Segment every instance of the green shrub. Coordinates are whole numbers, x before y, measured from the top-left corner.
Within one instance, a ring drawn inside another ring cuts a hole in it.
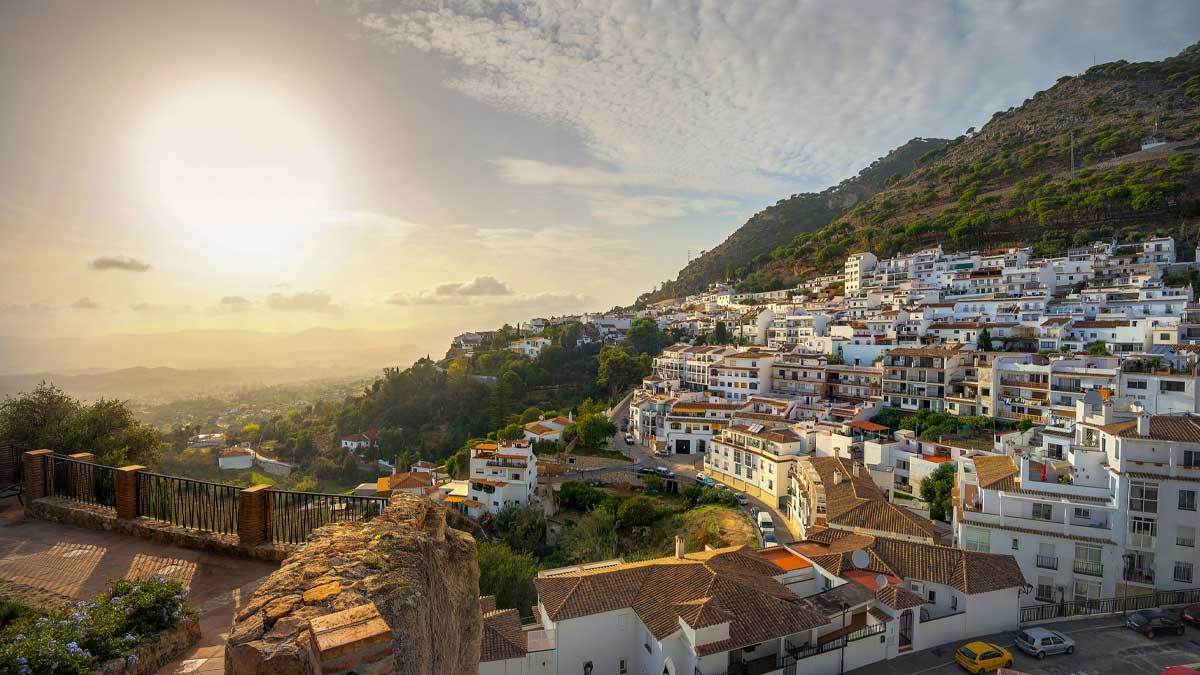
[[[176,626],[189,611],[183,587],[179,583],[155,578],[144,581],[116,581],[108,592],[98,596],[90,603],[79,602],[65,610],[37,618],[26,615],[0,631],[0,672],[21,675],[83,674],[93,672],[103,661],[120,657],[133,658],[132,651],[146,638]]]

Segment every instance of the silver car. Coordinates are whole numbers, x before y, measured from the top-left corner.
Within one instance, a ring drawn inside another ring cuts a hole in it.
[[[1018,633],[1015,640],[1016,646],[1025,652],[1042,660],[1046,655],[1059,653],[1072,654],[1075,649],[1075,644],[1072,638],[1060,632],[1041,628],[1036,627],[1024,629]]]

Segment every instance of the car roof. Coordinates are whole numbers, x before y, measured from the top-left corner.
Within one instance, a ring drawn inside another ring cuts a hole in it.
[[[1038,627],[1029,627],[1021,630],[1026,634],[1032,637],[1046,637],[1054,635],[1056,634],[1054,632],[1044,628]]]
[[[963,646],[977,653],[983,650],[992,648],[992,645],[981,641],[973,641]]]

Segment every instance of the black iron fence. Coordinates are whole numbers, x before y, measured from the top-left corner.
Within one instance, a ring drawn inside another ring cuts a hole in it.
[[[781,655],[776,667],[785,671],[794,673],[796,662],[801,660],[846,647],[849,643],[886,632],[886,624],[879,623],[867,625],[825,643],[812,646],[799,648],[792,645],[789,641],[785,641],[785,654]]]
[[[1165,606],[1190,604],[1200,602],[1200,588],[1172,591],[1157,591],[1141,595],[1083,600],[1025,607],[1021,608],[1021,624],[1077,616],[1110,614],[1150,609]]]
[[[267,540],[279,543],[295,544],[304,542],[314,529],[336,522],[369,520],[379,515],[389,502],[387,498],[273,490],[267,490]]]
[[[140,471],[136,475],[136,490],[138,497],[138,515],[167,522],[178,526],[223,534],[238,534],[238,515],[241,487],[169,476]]]
[[[0,486],[20,484],[23,479],[23,462],[22,457],[23,453],[31,449],[16,441],[0,441]]]
[[[48,496],[53,496],[105,508],[116,509],[116,488],[115,471],[112,467],[79,460],[64,455],[42,455],[43,469],[44,493]]]

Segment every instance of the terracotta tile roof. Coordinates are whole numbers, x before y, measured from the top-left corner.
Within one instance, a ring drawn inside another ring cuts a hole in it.
[[[889,502],[864,467],[859,466],[859,475],[853,475],[853,462],[844,458],[832,457],[807,457],[799,461],[809,462],[818,475],[825,492],[826,510],[826,521],[832,526],[870,530],[911,536],[937,538],[937,532],[929,521]]]
[[[700,646],[697,650],[701,655],[721,652],[806,630],[824,624],[826,619],[811,606],[774,579],[781,572],[776,565],[753,551],[739,546],[689,554],[683,559],[669,557],[535,579],[540,601],[551,620],[560,621],[629,607],[635,611],[651,633],[660,640],[678,630],[679,616],[700,622],[716,622],[728,614],[730,639]]]
[[[483,612],[483,632],[480,647],[480,662],[497,661],[523,657],[527,654],[526,637],[521,625],[518,611],[514,609],[493,610]],[[491,603],[494,605],[494,596]]]
[[[1019,533],[1043,536],[1049,536],[1076,541],[1106,545],[1115,545],[1115,542],[1103,538],[1072,535],[1046,530],[1040,530],[989,523],[979,522],[967,520],[962,520],[962,524],[967,526],[1016,532]]]
[[[1132,420],[1098,427],[1105,432],[1123,438],[1159,440],[1187,443],[1200,443],[1200,418],[1187,415],[1151,415],[1150,420],[1150,433],[1148,437],[1137,434],[1137,420]]]
[[[921,606],[927,601],[912,591],[903,586],[894,585],[890,585],[882,588],[876,592],[876,599],[883,604],[896,610],[903,610]]]
[[[1167,481],[1172,480],[1177,481],[1200,482],[1200,476],[1185,476],[1179,475],[1171,476],[1146,472],[1141,472],[1127,471],[1123,474],[1131,478],[1147,480]]]
[[[1020,470],[1009,455],[976,455],[973,460],[980,489],[988,489],[1010,491],[1018,490]]]
[[[951,586],[965,593],[974,594],[1021,586],[1026,582],[1019,566],[1012,556],[968,551],[934,544],[914,542],[886,537],[869,537],[828,529],[821,532],[821,538],[830,544],[830,551],[843,539],[850,539],[850,544],[842,544],[840,552],[812,557],[813,562],[835,574],[841,574],[843,569],[852,569],[849,562],[851,546],[857,546],[870,553],[871,559],[865,570]]]
[[[405,472],[393,474],[389,479],[389,487],[393,490],[407,489],[429,487],[432,483],[432,474],[428,472]]]

